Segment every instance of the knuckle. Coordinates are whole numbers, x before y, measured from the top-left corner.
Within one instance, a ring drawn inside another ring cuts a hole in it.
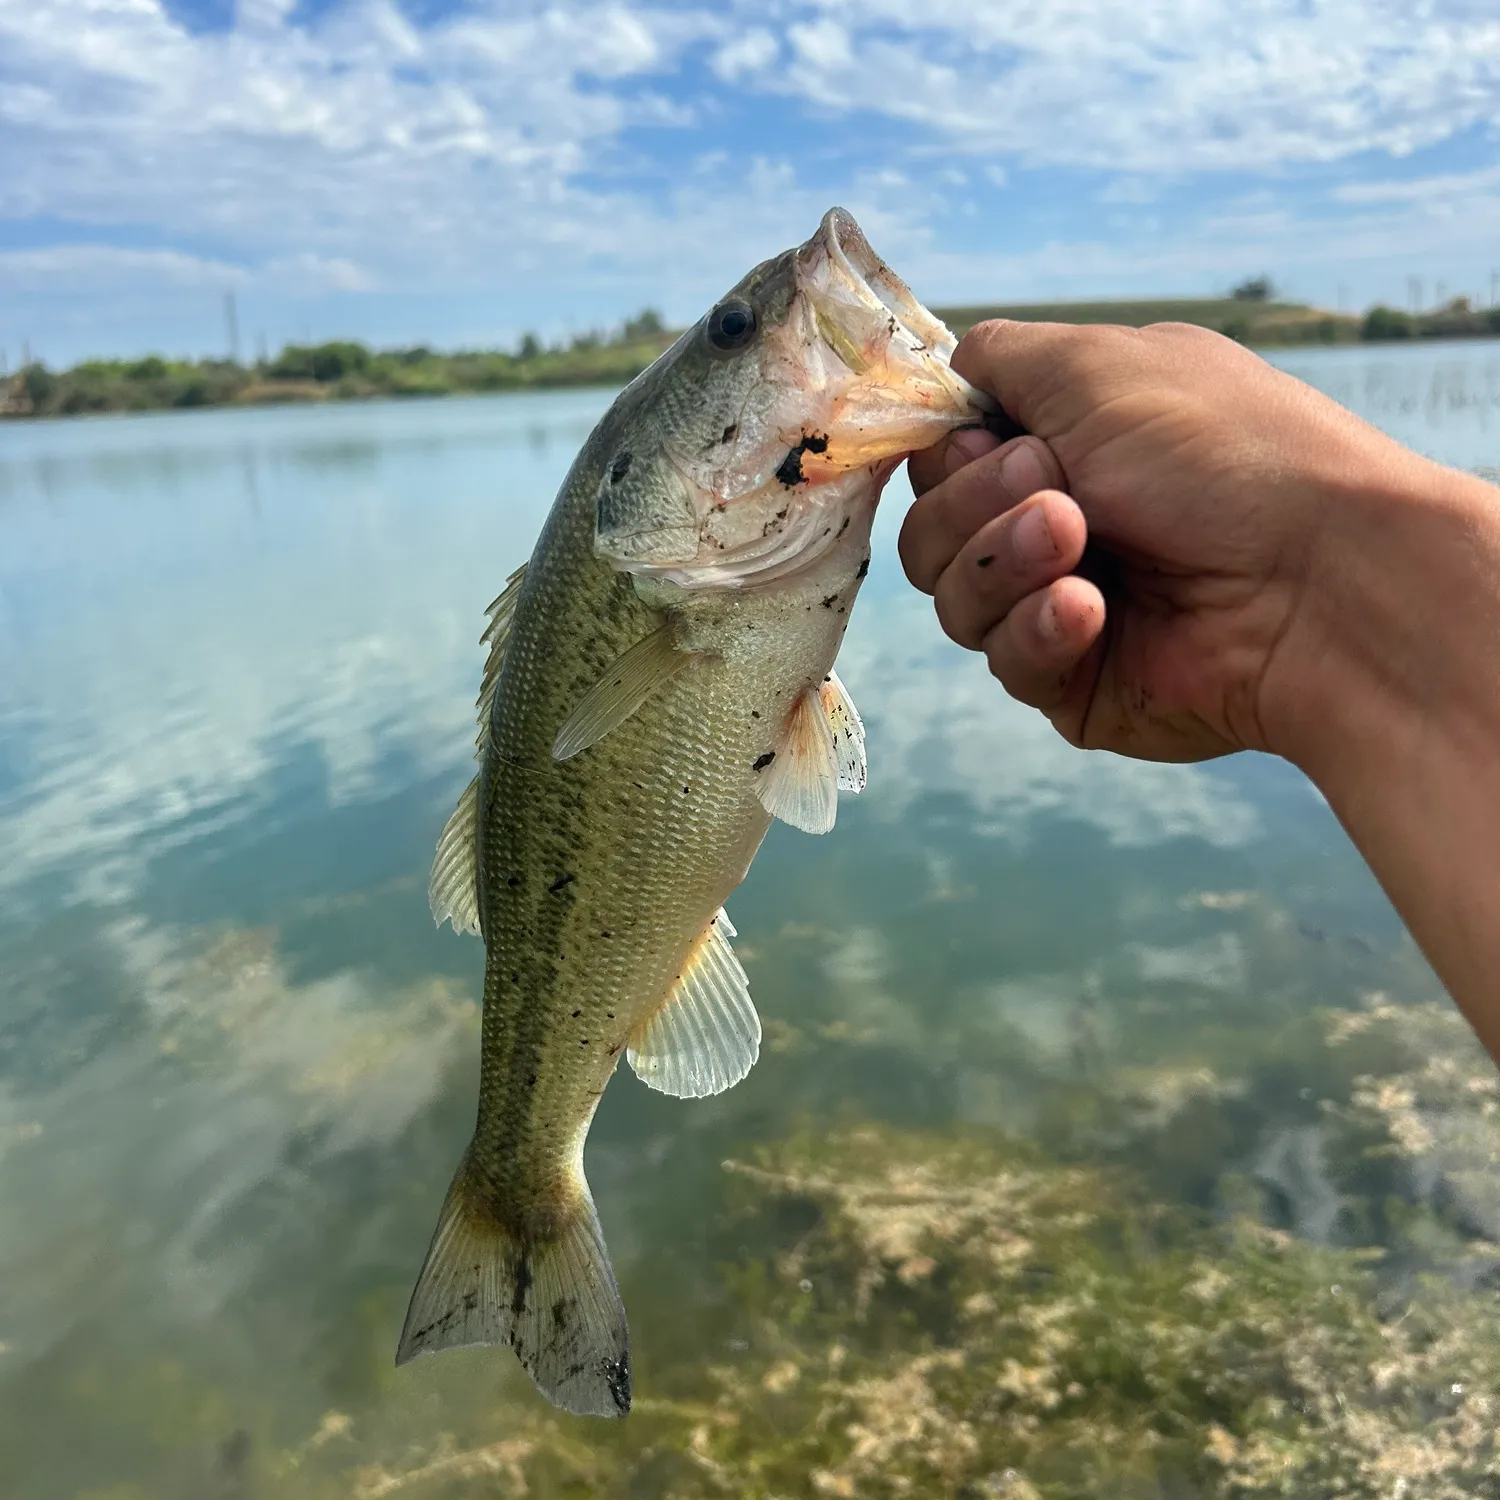
[[[934,607],[940,627],[947,636],[956,643],[967,648],[970,644],[961,611],[955,611],[950,589],[945,589],[940,581],[934,595]]]

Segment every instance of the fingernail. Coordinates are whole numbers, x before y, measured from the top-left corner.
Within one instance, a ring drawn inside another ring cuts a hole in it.
[[[1027,566],[1037,566],[1054,560],[1058,554],[1044,510],[1040,504],[1024,511],[1016,520],[1012,537],[1015,554],[1020,563]]]
[[[1020,501],[1048,486],[1048,477],[1041,461],[1031,443],[1023,442],[1016,445],[1000,463],[1000,478],[1013,498]]]
[[[1000,440],[984,429],[964,429],[951,434],[945,452],[945,466],[949,475],[1000,446]]]

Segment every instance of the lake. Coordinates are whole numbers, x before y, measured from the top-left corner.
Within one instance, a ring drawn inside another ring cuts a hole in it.
[[[587,1167],[631,1317],[638,1409],[624,1425],[557,1418],[502,1349],[391,1364],[405,1304],[475,1108],[480,944],[433,928],[424,893],[435,838],[470,773],[484,608],[529,550],[563,473],[610,396],[591,391],[442,402],[169,415],[0,427],[0,1487],[7,1500],[542,1495],[1330,1495],[1476,1495],[1497,1471],[1500,1101],[1495,1078],[1319,796],[1290,767],[1251,755],[1200,767],[1153,766],[1072,751],[946,639],[894,560],[906,481],[891,482],[840,671],[868,725],[870,781],[823,840],[776,825],[730,910],[767,1039],[751,1077],[719,1099],[676,1102],[617,1075],[592,1126]],[[1500,465],[1500,344],[1291,351],[1275,359],[1420,450],[1464,467]]]

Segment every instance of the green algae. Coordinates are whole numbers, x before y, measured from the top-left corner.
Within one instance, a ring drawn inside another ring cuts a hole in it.
[[[812,1129],[727,1166],[725,1236],[749,1243],[723,1273],[742,1332],[731,1356],[694,1369],[682,1398],[647,1397],[629,1423],[609,1428],[562,1421],[524,1400],[491,1418],[488,1440],[463,1443],[452,1428],[402,1449],[395,1431],[421,1432],[421,1410],[353,1419],[338,1413],[280,1463],[278,1492],[293,1495],[460,1497],[479,1494],[725,1496],[1108,1496],[1473,1497],[1500,1480],[1494,1432],[1500,1405],[1500,1311],[1438,1275],[1418,1277],[1394,1301],[1380,1275],[1382,1251],[1316,1245],[1243,1216],[1213,1223],[1140,1197],[1126,1174],[1055,1163],[1031,1147],[988,1134],[938,1135],[868,1125],[826,1136]],[[367,1461],[349,1465],[349,1450],[364,1445]]]
[[[711,1220],[693,1254],[712,1291],[626,1269],[626,1293],[641,1343],[636,1411],[622,1425],[567,1420],[543,1406],[509,1358],[463,1350],[395,1372],[389,1355],[408,1287],[403,1263],[307,1260],[290,1312],[311,1319],[318,1358],[266,1386],[275,1326],[234,1359],[73,1343],[33,1367],[13,1420],[46,1410],[89,1438],[47,1491],[99,1500],[386,1500],[469,1500],[473,1496],[858,1497],[1391,1497],[1438,1500],[1500,1492],[1500,1312],[1489,1289],[1499,1256],[1500,1080],[1451,1006],[1372,994],[1317,1011],[1288,1004],[1275,1025],[1242,1026],[1227,1002],[1220,1044],[1118,1035],[1095,1049],[1081,1077],[1058,1062],[1029,1117],[1031,1139],[1004,1127],[851,1120],[848,1098],[757,1145],[743,1131],[713,1190],[694,1189]],[[372,1011],[335,982],[293,983],[266,934],[235,933],[162,970],[150,1006],[159,1065],[193,1079],[255,1071],[276,1082],[296,1168],[328,1199],[326,1222],[355,1222],[347,1204],[377,1192],[418,1218],[431,1123],[419,1115],[374,1163],[338,1141],[353,1099],[405,1100],[393,1084],[418,1035],[442,1035],[455,1055],[472,1040],[473,1006],[447,982],[413,985]],[[900,1004],[872,947],[857,978],[826,987],[822,1004],[771,1030],[769,1050],[783,1066],[885,1045],[856,990],[885,1011]],[[1052,1033],[1005,1019],[989,1033],[1044,1075]],[[89,1481],[102,1454],[134,1484]],[[983,1066],[982,1027],[951,1042]],[[258,1308],[277,1306],[258,1276],[241,1293]],[[239,1213],[282,1211],[262,1188]],[[296,1018],[299,1045],[278,1040]]]

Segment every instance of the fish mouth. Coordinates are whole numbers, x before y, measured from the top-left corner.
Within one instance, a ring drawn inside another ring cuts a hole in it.
[[[810,483],[871,465],[890,465],[957,428],[977,425],[998,411],[998,404],[951,369],[950,360],[957,340],[877,254],[851,213],[837,206],[827,211],[815,235],[796,253],[794,267],[798,289],[826,359],[818,382],[833,400],[825,415],[826,444],[820,452],[802,454],[801,474]]]

